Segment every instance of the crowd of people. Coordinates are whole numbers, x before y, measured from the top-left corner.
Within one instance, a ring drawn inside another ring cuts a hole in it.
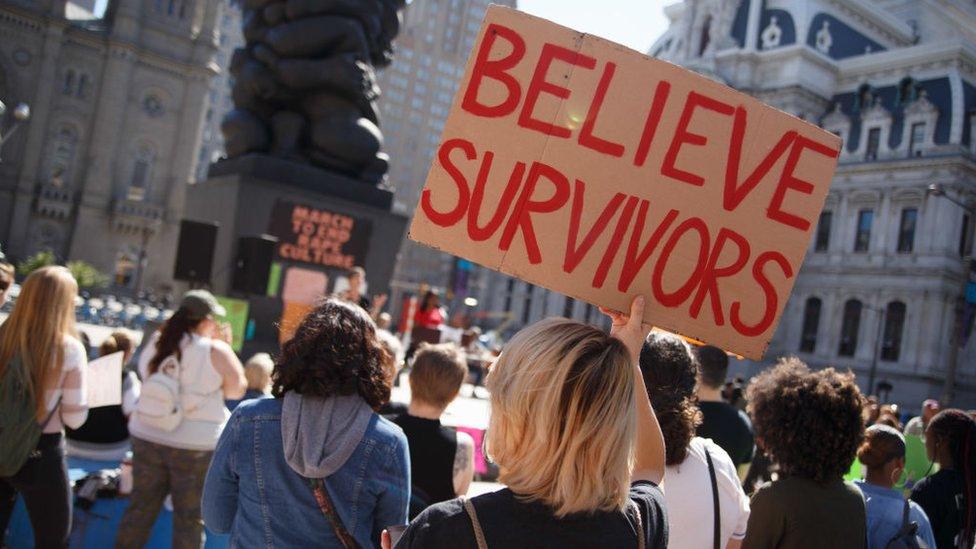
[[[27,277],[10,316],[0,328],[0,532],[5,531],[18,495],[24,499],[38,547],[65,547],[71,530],[72,498],[65,456],[131,450],[133,487],[115,542],[119,547],[143,547],[168,495],[173,503],[173,547],[200,547],[205,530],[229,534],[233,546],[420,547],[672,547],[676,548],[917,547],[973,549],[976,529],[976,418],[929,400],[902,431],[900,412],[862,395],[852,374],[831,369],[812,370],[796,358],[785,358],[745,384],[728,387],[728,356],[717,347],[693,347],[674,335],[645,331],[644,301],[638,296],[628,312],[604,310],[612,322],[610,333],[570,319],[548,319],[521,329],[492,363],[486,381],[491,411],[482,449],[470,436],[441,423],[469,373],[465,355],[457,344],[416,344],[405,354],[397,338],[376,325],[382,304],[361,294],[363,271],[350,272],[350,289],[324,300],[308,314],[275,356],[258,354],[243,364],[231,348],[221,306],[208,291],[190,291],[139,354],[123,332],[110,336],[98,354],[122,353],[137,365],[123,374],[121,405],[89,410],[86,394],[86,352],[76,333],[74,309],[78,286],[64,267],[42,267]],[[906,494],[902,483],[908,437],[921,437],[933,466]],[[496,468],[502,489],[467,499],[480,449]],[[435,295],[424,298],[414,321],[427,326],[445,322]],[[391,406],[392,386],[405,362],[411,401]],[[0,264],[0,301],[13,278]],[[863,466],[861,479],[846,481],[855,459]]]

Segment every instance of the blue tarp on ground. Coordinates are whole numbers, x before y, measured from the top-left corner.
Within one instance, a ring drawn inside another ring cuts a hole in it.
[[[70,547],[75,548],[97,548],[114,546],[115,534],[128,503],[128,498],[99,499],[89,511],[75,507]],[[22,500],[18,500],[16,508],[10,522],[6,544],[12,549],[29,549],[34,546],[32,528]],[[172,533],[172,512],[163,508],[153,529],[147,548],[156,549],[165,549],[171,547]],[[118,467],[118,462],[110,462],[68,458],[69,474],[73,481],[82,478],[90,472]],[[222,549],[228,546],[228,536],[207,533],[206,549]]]

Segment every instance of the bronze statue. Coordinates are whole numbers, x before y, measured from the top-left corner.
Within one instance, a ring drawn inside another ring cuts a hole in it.
[[[232,92],[235,107],[221,122],[227,155],[231,158],[248,153],[262,153],[314,164],[374,184],[382,182],[388,167],[388,156],[381,151],[383,141],[376,104],[379,92],[373,67],[385,67],[392,61],[392,42],[401,27],[400,14],[407,0],[242,0],[244,34],[247,47],[235,51],[230,70],[235,79]]]

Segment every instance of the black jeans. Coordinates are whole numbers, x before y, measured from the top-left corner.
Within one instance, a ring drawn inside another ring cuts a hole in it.
[[[72,495],[69,481],[62,434],[42,434],[37,446],[37,450],[14,476],[0,478],[0,546],[3,541],[18,493],[23,496],[33,529],[36,548],[60,548],[67,547],[71,530],[72,510]]]

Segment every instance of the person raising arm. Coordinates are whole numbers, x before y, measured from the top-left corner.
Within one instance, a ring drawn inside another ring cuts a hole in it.
[[[664,481],[666,466],[666,455],[664,438],[656,416],[647,397],[647,391],[639,363],[640,353],[649,330],[643,322],[645,300],[644,296],[638,296],[633,300],[629,314],[601,308],[602,312],[610,317],[612,322],[611,335],[623,341],[630,355],[635,380],[634,387],[634,396],[637,419],[637,432],[635,452],[635,465],[631,477],[633,482],[644,479],[658,485]]]

